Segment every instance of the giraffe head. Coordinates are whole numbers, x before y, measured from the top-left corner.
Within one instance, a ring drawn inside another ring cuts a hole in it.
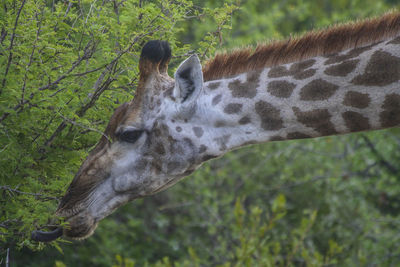
[[[106,129],[105,134],[97,145],[84,162],[69,187],[59,206],[57,214],[66,218],[68,225],[64,230],[63,234],[68,237],[78,239],[86,238],[92,234],[98,222],[120,206],[131,200],[156,193],[174,184],[180,179],[192,173],[199,165],[204,160],[200,158],[202,147],[192,139],[193,132],[180,131],[177,125],[189,124],[192,117],[199,113],[197,99],[203,90],[203,79],[201,67],[198,57],[194,55],[185,60],[178,68],[173,79],[167,75],[167,66],[171,56],[171,51],[167,42],[159,41],[150,41],[143,48],[139,62],[140,78],[136,94],[132,102],[123,104],[114,113]]]

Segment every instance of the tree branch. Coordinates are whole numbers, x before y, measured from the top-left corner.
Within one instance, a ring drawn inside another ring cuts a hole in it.
[[[77,126],[86,130],[96,132],[100,134],[106,138],[106,139],[110,141],[109,137],[103,133],[103,132],[93,128],[87,126],[79,123],[73,120],[67,118],[62,115],[60,115],[64,120],[65,121],[72,124],[73,125]]]
[[[42,20],[39,21],[38,14],[36,11],[35,15],[37,22],[37,26],[36,37],[34,42],[32,46],[32,50],[30,55],[28,64],[25,69],[25,72],[23,80],[23,85],[21,94],[21,98],[20,102],[22,106],[23,107],[25,100],[25,91],[28,73],[33,61],[33,57],[37,46],[37,42],[39,38],[41,30],[41,26]]]
[[[96,45],[94,42],[90,41],[89,41],[84,49],[84,54],[82,57],[78,57],[78,59],[74,62],[73,62],[71,67],[66,73],[66,74],[61,75],[57,80],[39,88],[38,91],[42,91],[50,88],[57,84],[64,79],[68,77],[69,77],[69,75],[74,69],[80,65],[83,60],[88,59],[92,56],[96,47]]]
[[[6,83],[6,78],[8,74],[11,64],[13,56],[13,51],[12,51],[14,43],[15,33],[16,35],[16,29],[18,25],[18,21],[23,8],[26,2],[26,0],[23,0],[17,14],[13,30],[11,37],[9,49],[9,55],[7,64],[2,82],[2,87],[0,90],[0,94],[1,96],[2,91],[5,87]]]
[[[385,159],[377,150],[374,145],[366,135],[362,135],[362,137],[365,142],[371,151],[375,156],[378,160],[380,164],[386,168],[389,172],[395,175],[399,174],[399,169],[398,169]]]
[[[10,187],[11,186],[3,185],[5,186],[0,186],[0,190],[8,191],[8,192],[20,194],[26,195],[30,195],[36,197],[37,199],[52,200],[59,200],[59,198],[45,195],[37,193],[33,193],[21,191]]]
[[[75,62],[73,62],[71,67],[70,68],[66,73],[57,78],[57,80],[48,83],[48,84],[37,89],[37,91],[42,91],[50,88],[56,85],[66,78],[71,76],[71,74],[70,74],[74,69],[80,65],[83,60],[88,59],[93,55],[96,45],[93,41],[89,41],[84,49],[84,55],[81,57],[80,55],[78,58]],[[30,97],[29,95],[29,100],[20,101],[17,105],[13,107],[13,110],[16,111],[20,109],[31,100],[32,100],[35,95],[35,93],[31,93]],[[11,113],[4,113],[0,118],[0,123],[4,121],[10,114]],[[97,70],[92,70],[95,71]]]
[[[5,39],[5,38],[7,35],[7,31],[3,28],[1,29],[0,40],[0,44],[2,44]]]

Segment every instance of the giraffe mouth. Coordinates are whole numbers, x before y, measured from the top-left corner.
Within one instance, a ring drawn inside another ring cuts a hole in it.
[[[34,230],[31,234],[31,239],[38,242],[50,242],[55,240],[59,238],[64,235],[68,236],[69,237],[70,236],[66,235],[71,230],[69,226],[65,227],[58,226],[54,230],[50,231]],[[68,222],[82,213],[82,211],[77,209],[70,209],[68,210],[60,210],[56,211],[56,214],[61,217],[64,217],[66,222]],[[91,227],[95,224],[91,224],[89,228],[93,228]],[[70,237],[73,239],[79,238],[80,237],[73,238],[75,237]],[[91,231],[86,231],[89,232]]]
[[[46,231],[36,230],[31,233],[31,239],[38,242],[50,242],[55,240],[63,236],[67,237],[69,239],[79,240],[84,239],[92,235],[97,227],[98,223],[96,219],[86,212],[79,212],[74,215],[67,218],[66,221],[68,224],[64,227],[57,227],[55,230],[47,232]]]

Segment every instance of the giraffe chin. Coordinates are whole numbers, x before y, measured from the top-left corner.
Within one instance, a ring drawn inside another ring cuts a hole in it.
[[[68,225],[63,229],[63,234],[66,238],[76,240],[82,240],[87,238],[91,236],[94,232],[97,227],[98,223],[95,220],[90,214],[86,213],[80,213],[68,219],[67,220]]]

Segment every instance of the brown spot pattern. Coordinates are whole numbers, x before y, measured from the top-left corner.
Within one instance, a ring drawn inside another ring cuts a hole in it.
[[[235,114],[240,112],[242,108],[243,105],[239,103],[232,103],[228,104],[224,109],[224,112],[228,114]]]
[[[214,127],[218,128],[223,127],[227,124],[223,121],[219,121],[221,120],[217,121],[216,121],[214,125]]]
[[[293,133],[288,133],[287,138],[288,139],[300,139],[311,138],[311,136],[300,132],[291,132]]]
[[[369,105],[371,100],[369,95],[367,94],[351,91],[350,91],[346,93],[343,103],[344,105],[353,107],[358,108],[367,108]]]
[[[214,106],[218,104],[221,100],[222,99],[222,95],[220,94],[216,96],[212,99],[212,105]]]
[[[293,72],[295,72],[302,71],[304,69],[305,69],[309,68],[315,64],[316,60],[314,59],[311,59],[307,60],[292,64],[291,68],[289,69]]]
[[[302,112],[299,108],[295,107],[294,106],[293,110],[296,116],[299,121],[300,122],[306,126],[312,128],[323,135],[327,135],[336,134],[337,132],[334,127],[334,126],[330,120],[331,119],[331,115],[327,109],[317,109],[309,111]]]
[[[196,137],[200,138],[201,137],[202,137],[204,132],[202,128],[198,127],[193,127],[193,131]]]
[[[324,72],[326,74],[331,76],[335,76],[344,77],[353,72],[357,65],[359,61],[359,60],[355,59],[357,60],[352,60],[343,62],[337,65],[331,66],[327,68]]]
[[[371,57],[371,58],[367,65],[364,73],[355,77],[351,82],[356,85],[373,86],[384,86],[396,82],[400,80],[400,58],[392,55],[386,52],[380,51],[376,51]]]
[[[268,77],[272,78],[276,78],[280,77],[289,76],[290,74],[286,67],[282,66],[276,66],[271,68],[268,73]]]
[[[259,115],[261,123],[261,127],[265,130],[278,130],[282,128],[283,126],[283,121],[281,117],[280,116],[280,111],[272,105],[271,104],[261,100],[255,104],[255,110],[258,115]]]
[[[157,143],[155,147],[155,152],[160,155],[164,155],[165,153],[165,149],[162,143]]]
[[[229,142],[231,135],[223,135],[222,137],[214,138],[214,141],[216,141],[216,143],[220,146],[219,150],[222,151],[226,150],[227,148],[227,143]]]
[[[315,74],[315,69],[306,70],[309,68],[316,62],[313,58],[308,60],[299,62],[292,64],[288,71],[285,66],[278,66],[271,68],[268,74],[268,77],[273,78],[283,77],[288,76],[292,76],[296,79],[304,79],[310,77]]]
[[[312,101],[325,100],[331,97],[336,91],[339,87],[339,86],[333,84],[321,79],[317,79],[312,81],[306,85],[301,89],[300,95],[300,99],[303,100],[308,101]]]
[[[167,172],[170,173],[174,171],[180,167],[182,165],[179,162],[175,161],[170,161],[172,162],[168,162],[167,165]]]
[[[165,124],[164,123],[160,125],[160,128],[162,132],[168,134],[169,132],[169,127]]]
[[[303,80],[313,76],[316,72],[316,69],[310,69],[300,72],[297,73],[292,77],[298,80]]]
[[[272,141],[281,141],[285,140],[283,137],[279,136],[271,136],[269,140]]]
[[[276,97],[282,98],[286,98],[290,97],[293,91],[296,86],[294,83],[292,83],[285,81],[273,81],[269,83],[267,87],[267,91],[272,95]]]
[[[231,91],[233,97],[238,98],[254,98],[257,92],[256,88],[258,87],[259,83],[259,81],[260,71],[252,71],[247,73],[247,75],[246,82],[242,82],[238,79],[237,79],[228,84],[228,86]]]
[[[370,125],[368,119],[359,113],[351,111],[347,111],[342,114],[342,116],[348,129],[352,132],[362,131],[365,130],[370,129]]]
[[[207,146],[203,145],[201,145],[199,149],[199,153],[203,153],[207,150]]]
[[[216,89],[220,86],[220,82],[213,82],[208,84],[208,88],[211,90],[215,90]]]
[[[335,54],[329,55],[326,57],[330,58],[323,64],[327,65],[339,63],[347,60],[352,59],[359,56],[360,55],[364,52],[370,50],[375,44],[371,45],[362,47],[355,48],[351,50],[345,54],[341,55]]]
[[[383,111],[380,114],[381,127],[390,127],[399,126],[400,124],[400,95],[398,94],[391,94],[387,95],[383,103],[382,107]]]
[[[207,161],[218,157],[219,156],[213,155],[206,155],[202,157],[202,161]]]
[[[238,122],[240,125],[244,125],[250,123],[251,121],[251,119],[249,117],[245,116],[246,117],[242,117]]]

